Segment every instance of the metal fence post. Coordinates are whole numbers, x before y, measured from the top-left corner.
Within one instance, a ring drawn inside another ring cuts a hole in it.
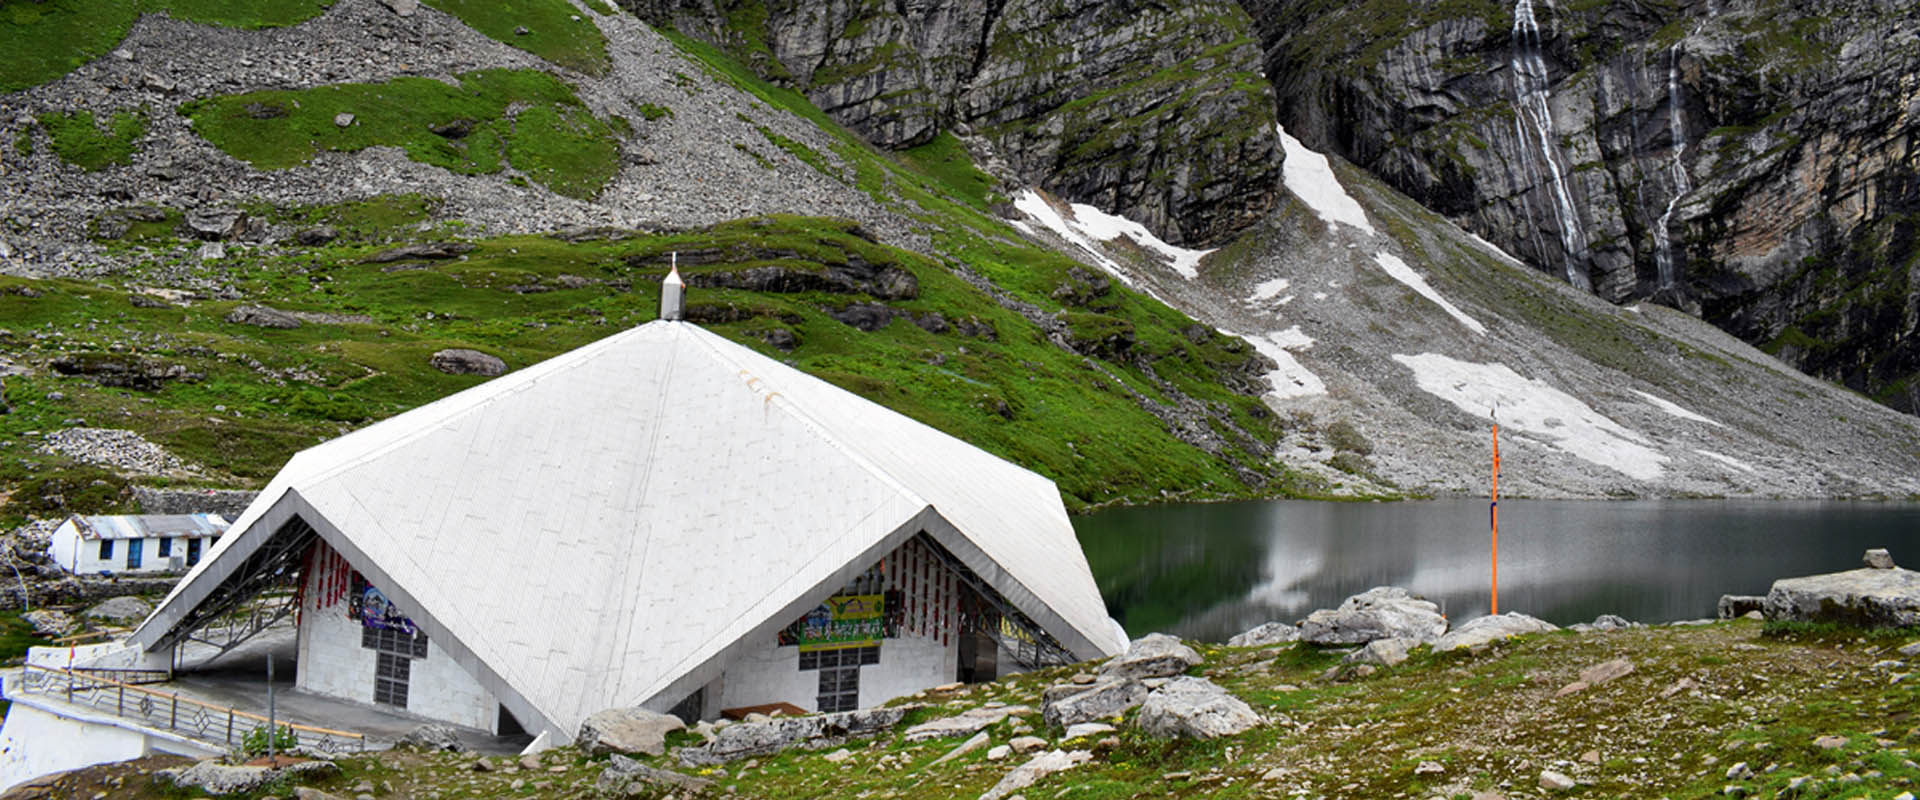
[[[124,716],[124,685],[117,688],[116,705],[116,716]]]
[[[234,717],[234,710],[230,708],[228,716],[225,743],[232,744]]]
[[[172,694],[169,721],[169,730],[176,729],[178,704],[178,694]]]

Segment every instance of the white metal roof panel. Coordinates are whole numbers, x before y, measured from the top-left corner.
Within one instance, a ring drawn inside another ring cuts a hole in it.
[[[390,597],[457,652],[468,653],[504,697],[516,694],[569,738],[585,716],[610,705],[645,702],[681,688],[743,637],[784,625],[794,614],[920,525],[935,527],[962,560],[1082,658],[1111,654],[1124,646],[1113,630],[1054,486],[1046,479],[691,324],[655,321],[309,449],[292,460],[234,528],[277,523],[294,496],[325,520],[311,523],[345,552],[362,554],[357,568],[386,576]],[[244,559],[240,537],[230,536],[175,591],[134,638],[149,647],[212,587],[187,588],[231,573],[213,562]]]

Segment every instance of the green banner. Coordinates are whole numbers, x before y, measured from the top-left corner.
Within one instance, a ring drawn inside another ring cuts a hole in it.
[[[806,616],[796,638],[801,651],[813,651],[878,645],[884,634],[883,594],[833,596]]]

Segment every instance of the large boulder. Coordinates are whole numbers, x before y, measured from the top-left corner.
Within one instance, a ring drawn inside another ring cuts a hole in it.
[[[1300,639],[1315,644],[1363,644],[1377,639],[1408,638],[1431,644],[1447,631],[1447,623],[1434,603],[1414,597],[1401,587],[1378,587],[1348,598],[1336,609],[1316,610],[1300,623]]]
[[[970,709],[957,715],[934,719],[909,727],[902,735],[906,741],[913,742],[975,733],[1004,719],[1008,716],[1030,714],[1034,709],[1024,705],[981,707]]]
[[[616,797],[641,795],[650,786],[684,790],[691,794],[698,794],[712,785],[712,781],[707,779],[649,766],[616,753],[610,756],[608,764],[596,781],[595,788],[602,796]]]
[[[266,306],[243,305],[237,307],[226,315],[225,320],[230,323],[251,325],[259,327],[279,329],[291,329],[300,327],[302,323],[300,319],[289,313]]]
[[[222,795],[246,792],[263,786],[274,779],[273,770],[264,766],[224,765],[212,760],[205,760],[186,767],[160,770],[157,775],[183,789],[199,789],[211,795]]]
[[[1735,619],[1755,611],[1764,611],[1765,597],[1757,595],[1747,595],[1723,594],[1716,603],[1716,617],[1721,620],[1730,620]]]
[[[153,611],[152,606],[140,597],[122,596],[107,599],[87,609],[83,614],[86,618],[101,619],[116,623],[128,623],[143,619]]]
[[[507,369],[505,362],[498,357],[476,350],[460,348],[438,350],[429,359],[430,366],[449,374],[474,374],[489,377],[496,377],[505,373]]]
[[[1154,633],[1132,642],[1126,652],[1108,661],[1100,670],[1101,675],[1126,679],[1139,680],[1180,675],[1188,669],[1201,663],[1203,659],[1192,649],[1175,637],[1166,634]]]
[[[1777,580],[1767,595],[1763,610],[1769,620],[1833,622],[1871,627],[1904,627],[1920,625],[1920,572],[1905,569],[1865,567],[1836,573]]]
[[[1149,689],[1137,680],[1115,677],[1106,677],[1077,691],[1061,696],[1049,693],[1043,711],[1045,722],[1050,726],[1065,727],[1075,724],[1117,716],[1142,703],[1147,697]]]
[[[1153,692],[1142,705],[1136,724],[1149,735],[1164,738],[1184,737],[1206,739],[1235,735],[1259,725],[1262,720],[1248,705],[1207,679],[1185,676],[1170,681]]]
[[[1226,644],[1234,647],[1265,646],[1296,641],[1299,637],[1299,628],[1295,625],[1278,622],[1268,622],[1230,638]]]
[[[415,727],[397,741],[396,746],[433,751],[461,752],[467,748],[460,740],[458,730],[450,725],[438,723],[431,723]]]
[[[582,724],[576,738],[576,747],[591,755],[610,753],[659,755],[665,752],[665,737],[667,733],[686,729],[684,722],[677,717],[636,707],[604,709],[589,716]]]
[[[894,727],[906,714],[922,706],[904,705],[797,717],[779,717],[761,721],[740,723],[718,729],[713,739],[704,745],[680,750],[678,759],[686,766],[708,766],[748,757],[770,754],[797,745],[821,746],[841,742],[853,737],[871,736]]]
[[[1478,650],[1497,640],[1503,640],[1524,634],[1557,631],[1558,627],[1537,618],[1516,612],[1510,612],[1500,615],[1491,615],[1475,618],[1444,634],[1432,644],[1434,652],[1446,652],[1463,648]]]
[[[1388,638],[1371,641],[1361,648],[1349,654],[1343,659],[1343,663],[1352,664],[1370,664],[1385,667],[1395,666],[1406,661],[1412,648],[1420,644],[1417,640],[1409,638]]]
[[[79,627],[79,623],[65,612],[51,609],[39,609],[22,614],[21,618],[34,627],[36,633],[43,636],[56,637],[66,636]]]
[[[999,800],[1013,795],[1020,790],[1031,786],[1045,776],[1075,767],[1091,760],[1092,752],[1081,750],[1070,751],[1052,750],[1036,756],[1026,763],[1004,775],[1002,779],[980,796],[980,800]]]

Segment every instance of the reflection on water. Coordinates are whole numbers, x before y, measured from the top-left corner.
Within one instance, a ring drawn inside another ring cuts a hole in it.
[[[1270,620],[1292,621],[1374,586],[1397,584],[1440,604],[1449,617],[1460,621],[1487,613],[1489,581],[1489,506],[1483,499],[1391,503],[1259,502],[1114,509],[1075,519],[1075,527],[1111,613],[1135,636],[1161,630],[1213,642]],[[1502,611],[1521,611],[1564,626],[1610,612],[1644,623],[1711,617],[1720,594],[1764,594],[1775,578],[1856,568],[1865,548],[1887,546],[1904,566],[1920,565],[1920,505],[1835,502],[1690,501],[1509,501],[1501,502],[1500,581]]]

